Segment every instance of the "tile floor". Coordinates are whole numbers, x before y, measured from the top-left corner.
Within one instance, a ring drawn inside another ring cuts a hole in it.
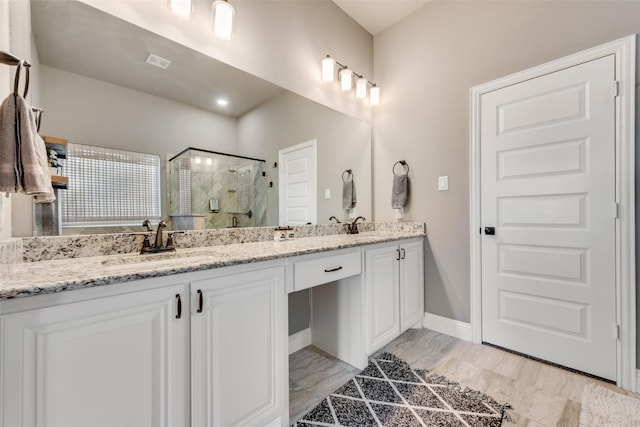
[[[484,345],[474,344],[425,329],[411,329],[377,352],[390,352],[405,360],[415,369],[428,369],[471,388],[487,393],[500,402],[509,403],[515,408],[510,412],[515,423],[506,425],[535,427],[542,426],[577,426],[581,408],[580,401],[583,387],[594,382],[621,393],[640,397],[620,389],[611,384],[567,371]],[[297,420],[307,411],[316,405],[327,395],[356,374],[359,370],[311,346],[290,355],[290,422]]]

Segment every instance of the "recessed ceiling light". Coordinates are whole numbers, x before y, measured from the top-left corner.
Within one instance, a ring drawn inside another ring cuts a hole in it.
[[[224,99],[219,99],[215,102],[220,106],[227,106],[228,104],[228,100]]]
[[[171,63],[171,60],[164,58],[154,54],[150,53],[147,57],[145,61],[146,63],[163,69],[167,69]]]

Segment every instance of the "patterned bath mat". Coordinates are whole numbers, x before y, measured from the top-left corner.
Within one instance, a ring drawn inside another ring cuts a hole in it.
[[[301,427],[326,426],[363,427],[368,426],[400,426],[404,427],[423,426],[479,426],[496,427],[502,425],[503,421],[511,421],[507,411],[512,408],[507,404],[500,404],[490,397],[480,392],[468,389],[462,390],[458,384],[424,370],[412,370],[405,361],[389,353],[384,353],[377,359],[371,360],[367,367],[354,378],[338,389],[300,419],[292,426]]]

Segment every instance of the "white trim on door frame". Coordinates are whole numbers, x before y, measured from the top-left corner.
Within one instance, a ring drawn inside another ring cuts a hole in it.
[[[616,226],[616,307],[619,330],[617,370],[617,384],[624,389],[636,391],[636,347],[635,218],[635,128],[636,34],[590,49],[471,88],[470,189],[470,212],[471,325],[472,341],[478,343],[482,342],[481,305],[481,236],[478,231],[482,225],[480,203],[481,199],[480,186],[480,99],[482,94],[609,55],[615,55],[616,73],[618,96],[616,102],[616,198],[619,208]]]

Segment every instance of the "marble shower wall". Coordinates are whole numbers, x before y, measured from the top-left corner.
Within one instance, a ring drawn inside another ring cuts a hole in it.
[[[193,215],[204,216],[204,225],[206,229],[232,227],[234,216],[238,227],[253,227],[266,225],[267,217],[267,187],[266,178],[263,174],[266,162],[240,158],[229,155],[221,155],[191,150],[182,157],[172,160],[170,181],[171,189],[171,215]],[[209,208],[211,199],[218,200],[218,209],[213,211]]]

